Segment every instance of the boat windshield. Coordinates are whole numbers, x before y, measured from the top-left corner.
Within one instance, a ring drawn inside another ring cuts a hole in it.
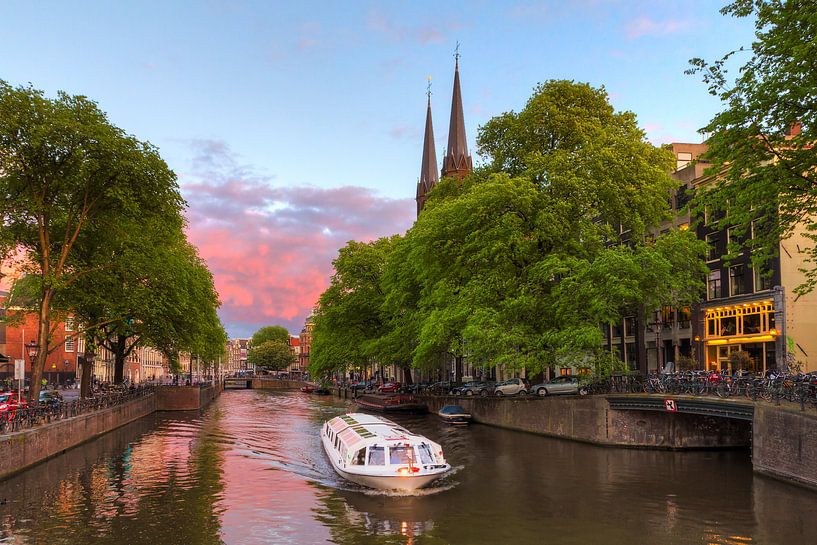
[[[385,454],[384,447],[369,447],[368,465],[385,465]]]
[[[390,456],[390,465],[403,465],[413,463],[413,449],[409,446],[391,446],[389,450]]]
[[[427,444],[423,443],[417,446],[420,460],[422,464],[429,464],[434,463],[434,458],[430,447]]]

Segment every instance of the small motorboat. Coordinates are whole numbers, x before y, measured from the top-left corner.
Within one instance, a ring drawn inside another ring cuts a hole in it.
[[[467,412],[464,408],[458,405],[446,405],[439,410],[437,414],[441,418],[447,423],[460,425],[469,423],[471,419],[471,414]]]
[[[325,451],[335,471],[343,478],[366,487],[379,489],[412,491],[423,487],[447,473],[451,467],[445,460],[441,446],[423,436],[414,434],[394,422],[378,416],[361,413],[350,413],[328,420],[321,429],[321,437]]]
[[[304,393],[313,393],[315,392],[317,388],[313,385],[308,384],[300,388],[300,391]]]

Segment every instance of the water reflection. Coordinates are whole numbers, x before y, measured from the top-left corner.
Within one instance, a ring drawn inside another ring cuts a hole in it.
[[[442,444],[452,465],[462,469],[417,496],[397,496],[362,489],[337,477],[323,452],[318,433],[322,422],[349,409],[336,400],[293,393],[227,392],[204,415],[169,413],[146,418],[0,483],[0,539],[0,543],[29,544],[41,543],[284,544],[336,543],[345,545],[546,543],[665,544],[814,544],[813,521],[817,520],[817,495],[752,474],[747,451],[675,453],[601,448],[476,425],[466,428],[448,426],[430,416],[396,417],[406,426]]]
[[[125,542],[158,543],[220,543],[220,513],[215,507],[222,490],[220,463],[223,449],[207,431],[219,428],[220,414],[216,409],[205,420],[191,415],[158,416],[145,418],[0,483],[0,497],[7,502],[0,509],[0,542],[19,543],[106,543],[128,536]]]

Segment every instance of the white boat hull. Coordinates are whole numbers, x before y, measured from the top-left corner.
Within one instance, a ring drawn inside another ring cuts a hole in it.
[[[439,473],[435,474],[426,474],[418,476],[383,476],[363,475],[346,472],[333,465],[335,471],[342,477],[347,480],[369,488],[387,490],[414,491],[425,487],[429,484],[443,475],[448,470],[443,470]]]

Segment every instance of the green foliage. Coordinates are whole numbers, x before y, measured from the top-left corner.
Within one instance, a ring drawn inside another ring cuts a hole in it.
[[[171,355],[182,349],[212,358],[222,352],[226,336],[216,313],[218,301],[209,271],[184,236],[183,203],[175,176],[152,145],[138,140],[111,124],[96,104],[86,98],[60,93],[55,100],[30,87],[13,88],[0,80],[0,225],[0,257],[17,250],[25,254],[26,306],[39,311],[41,355],[31,380],[37,389],[47,353],[62,341],[51,337],[51,327],[68,312],[73,313],[88,332],[93,332],[101,344],[114,348],[118,362],[140,342],[149,342]]]
[[[295,356],[291,353],[290,348],[286,343],[279,340],[267,340],[258,345],[253,345],[248,354],[248,363],[258,368],[277,371],[285,369],[290,365],[295,362]]]
[[[387,258],[399,237],[379,239],[370,243],[350,242],[339,251],[339,255],[333,262],[335,271],[329,287],[320,297],[318,311],[315,315],[310,363],[310,375],[320,377],[337,370],[360,367],[366,364],[378,349],[377,342],[384,334],[384,320],[380,308],[384,300],[381,279]]]
[[[809,0],[736,0],[725,6],[720,12],[737,17],[754,17],[756,38],[750,47],[742,47],[711,63],[698,58],[692,59],[690,73],[701,75],[711,94],[720,98],[725,106],[701,131],[710,135],[707,158],[712,164],[711,173],[717,177],[709,191],[701,192],[696,199],[696,210],[721,215],[720,227],[734,227],[732,232],[745,242],[730,244],[730,255],[734,256],[749,248],[754,266],[766,271],[770,260],[778,255],[778,241],[803,232],[804,237],[795,241],[808,258],[805,281],[797,290],[801,294],[812,290],[817,284],[817,251],[814,244],[817,239],[817,177],[817,159],[813,147],[817,134],[817,68],[813,61],[817,53],[817,5]],[[803,129],[799,135],[788,136],[789,129],[798,121]]]
[[[286,344],[290,338],[289,330],[281,326],[275,325],[273,326],[265,326],[256,331],[252,336],[251,345],[254,346],[259,346],[268,341],[278,341]]]
[[[488,167],[461,180],[445,179],[435,188],[415,224],[403,238],[383,239],[370,244],[352,242],[339,253],[331,286],[323,293],[316,319],[312,355],[313,375],[374,360],[429,369],[439,366],[445,357],[466,357],[471,364],[537,371],[566,363],[585,365],[591,360],[600,374],[621,369],[620,362],[599,352],[602,340],[599,324],[619,321],[623,317],[663,306],[689,304],[703,290],[705,244],[688,231],[672,231],[647,244],[643,235],[668,215],[667,194],[678,185],[668,174],[673,165],[670,152],[649,145],[631,113],[614,113],[603,89],[558,80],[539,86],[523,111],[496,117],[480,130],[479,149],[489,160]],[[627,239],[619,238],[619,224],[626,228]]]

